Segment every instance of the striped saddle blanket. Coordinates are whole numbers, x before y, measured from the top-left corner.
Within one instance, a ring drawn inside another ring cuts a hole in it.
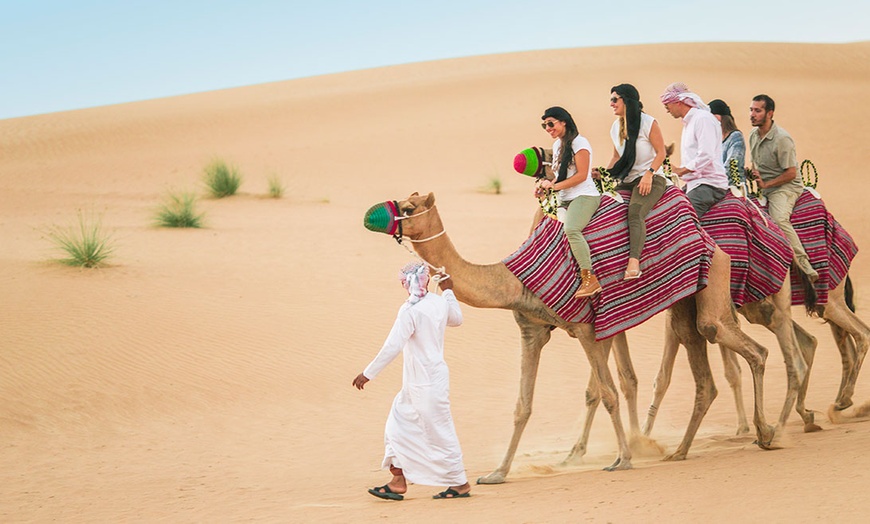
[[[859,250],[852,238],[827,210],[823,201],[806,188],[796,203],[791,216],[791,222],[808,256],[813,267],[819,274],[819,278],[814,287],[817,294],[817,304],[822,305],[827,303],[829,290],[838,286],[847,275],[852,260]],[[804,293],[797,271],[791,274],[792,305],[804,305]]]
[[[641,260],[642,276],[635,280],[623,281],[629,254],[627,216],[629,192],[623,192],[624,203],[605,196],[583,233],[590,247],[594,272],[603,287],[602,292],[591,298],[575,299],[573,295],[579,287],[578,266],[572,254],[561,222],[545,217],[518,250],[503,260],[508,269],[563,320],[570,322],[593,323],[598,340],[605,339],[638,325],[682,299],[690,296],[705,287],[715,244],[700,226],[689,201],[678,188],[670,186],[646,218],[647,238]]]
[[[718,246],[731,257],[731,275],[730,286],[732,300],[737,307],[760,300],[780,290],[784,282],[793,257],[792,248],[784,234],[768,215],[747,199],[728,192],[725,198],[713,206],[701,219],[701,224],[704,229],[715,241]]]

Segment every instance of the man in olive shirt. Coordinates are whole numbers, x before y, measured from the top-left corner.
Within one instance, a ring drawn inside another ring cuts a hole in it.
[[[785,130],[777,126],[773,120],[775,103],[769,96],[761,94],[754,97],[750,109],[750,118],[753,129],[749,138],[752,161],[752,176],[757,182],[768,202],[769,213],[785,234],[793,248],[796,264],[813,283],[818,279],[818,274],[812,267],[805,250],[790,221],[794,206],[803,191],[802,181],[797,176],[797,162],[794,141]]]

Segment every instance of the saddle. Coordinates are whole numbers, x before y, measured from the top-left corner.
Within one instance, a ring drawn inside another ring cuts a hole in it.
[[[713,239],[701,228],[689,201],[680,189],[670,186],[646,218],[647,237],[641,260],[642,276],[635,280],[623,281],[629,254],[627,214],[630,192],[622,192],[623,201],[605,197],[583,232],[591,251],[593,270],[602,286],[602,292],[593,297],[579,299],[572,297],[579,286],[579,268],[572,254],[561,222],[545,216],[526,241],[512,254],[502,261],[508,269],[564,321],[595,324],[596,339],[603,340],[638,325],[682,299],[692,295],[705,287],[715,246]]]
[[[756,302],[780,290],[784,282],[793,258],[793,249],[782,231],[765,212],[761,211],[753,202],[741,196],[728,192],[724,198],[713,206],[701,219],[701,226],[715,241],[718,246],[731,257],[731,275],[730,288],[732,300],[737,308],[747,303]]]
[[[852,261],[859,250],[853,239],[827,209],[823,201],[814,190],[806,188],[795,204],[790,220],[806,252],[813,267],[819,274],[819,278],[814,285],[818,305],[827,304],[829,290],[837,287],[847,275]],[[794,270],[791,275],[792,305],[804,305],[804,293],[800,277]]]

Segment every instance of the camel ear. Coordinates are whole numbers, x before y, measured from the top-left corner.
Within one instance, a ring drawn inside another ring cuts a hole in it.
[[[409,199],[412,197],[419,196],[419,193],[417,192],[412,193],[409,197]]]
[[[435,197],[433,192],[429,192],[427,196],[425,201],[424,202],[425,208],[429,208],[433,207],[435,201]]]
[[[675,148],[675,143],[671,142],[667,147],[666,145],[666,157],[670,157],[673,153]]]

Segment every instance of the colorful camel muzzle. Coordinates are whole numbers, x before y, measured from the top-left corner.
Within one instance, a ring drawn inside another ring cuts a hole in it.
[[[398,208],[398,203],[395,201],[385,201],[374,205],[366,211],[364,219],[364,226],[371,231],[385,233],[394,237],[398,231],[401,217]]]

